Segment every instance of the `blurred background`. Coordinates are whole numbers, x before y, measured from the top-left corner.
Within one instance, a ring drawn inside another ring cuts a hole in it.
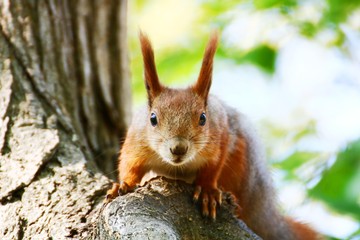
[[[225,0],[221,1],[211,0],[174,0],[160,1],[130,0],[129,5],[129,40],[132,76],[134,109],[146,102],[146,95],[143,80],[142,62],[138,40],[139,28],[148,34],[153,44],[158,71],[161,81],[167,85],[182,87],[192,84],[197,78],[205,45],[212,30],[217,29],[221,32],[221,40],[215,59],[213,83],[211,92],[250,117],[256,126],[263,140],[277,189],[281,207],[285,213],[309,223],[331,239],[360,239],[360,0]]]

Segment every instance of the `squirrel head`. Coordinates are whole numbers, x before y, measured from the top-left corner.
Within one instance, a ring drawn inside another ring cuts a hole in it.
[[[195,84],[185,89],[174,89],[163,86],[160,82],[157,74],[153,50],[150,41],[146,35],[141,32],[139,36],[143,58],[145,83],[148,97],[148,118],[145,119],[147,127],[147,136],[149,144],[154,151],[161,156],[162,160],[174,166],[180,166],[192,161],[206,146],[209,141],[209,129],[210,125],[209,116],[207,109],[208,97],[212,79],[213,59],[217,47],[218,37],[217,33],[212,34],[205,51],[199,76]]]

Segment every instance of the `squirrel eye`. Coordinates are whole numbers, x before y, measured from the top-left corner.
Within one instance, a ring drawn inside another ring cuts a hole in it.
[[[157,118],[155,113],[151,113],[150,119],[151,125],[155,127],[156,126],[158,122],[157,123]]]
[[[199,124],[200,126],[204,126],[206,122],[206,117],[205,113],[202,113],[200,116]]]

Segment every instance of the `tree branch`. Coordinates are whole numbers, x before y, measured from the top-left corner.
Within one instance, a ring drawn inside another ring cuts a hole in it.
[[[213,221],[207,218],[202,217],[197,204],[193,203],[191,198],[194,188],[190,185],[181,181],[175,181],[160,177],[152,180],[133,192],[119,197],[104,207],[97,221],[92,239],[195,239],[199,240],[206,239],[232,239],[260,239],[246,227],[244,223],[236,218],[233,214],[235,208],[230,194],[224,194],[223,199],[223,204],[218,211],[217,220]]]

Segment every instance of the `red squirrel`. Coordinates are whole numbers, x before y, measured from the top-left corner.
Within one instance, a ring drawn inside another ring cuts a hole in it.
[[[185,89],[175,89],[164,86],[160,83],[155,65],[154,53],[150,42],[147,36],[140,32],[139,36],[143,58],[145,82],[148,99],[148,104],[138,111],[134,116],[119,156],[119,176],[120,184],[115,183],[107,194],[107,199],[112,199],[119,195],[131,191],[139,184],[146,173],[152,171],[162,176],[193,182],[195,186],[193,197],[196,201],[200,201],[202,214],[215,220],[217,207],[221,205],[221,191],[230,192],[241,210],[238,215],[254,232],[264,239],[320,239],[319,235],[308,226],[281,215],[277,207],[271,178],[264,161],[265,155],[259,140],[246,117],[214,96],[209,93],[212,80],[213,60],[217,48],[218,38],[218,33],[212,34],[205,51],[199,76],[195,84]]]

